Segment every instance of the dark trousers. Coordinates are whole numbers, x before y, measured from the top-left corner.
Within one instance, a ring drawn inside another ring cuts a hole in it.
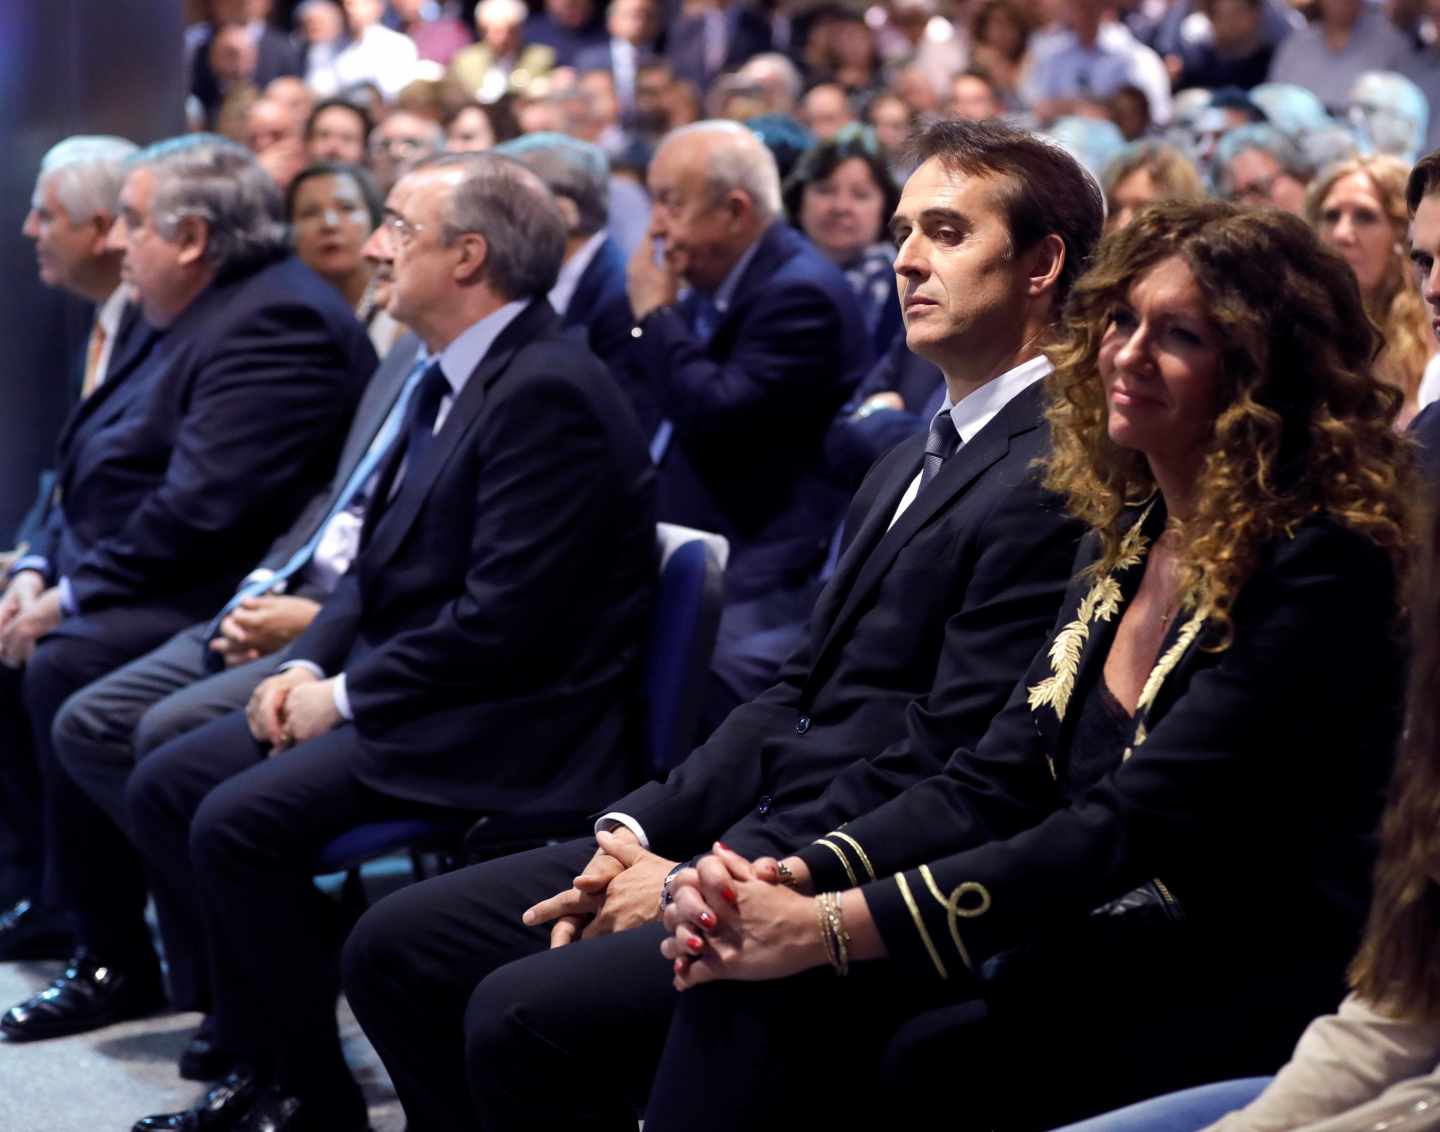
[[[71,895],[81,941],[112,965],[125,966],[154,961],[140,917],[145,885],[125,804],[126,787],[137,761],[165,742],[219,716],[244,707],[255,687],[283,661],[284,652],[213,674],[206,661],[205,624],[188,627],[153,650],[93,682],[67,699],[56,717],[52,732],[55,758],[93,805],[76,807],[69,793],[61,800],[71,804],[57,816],[63,837],[70,838],[77,823],[94,820],[93,807],[98,806],[125,838],[111,840],[106,853],[91,859],[80,888]],[[203,944],[186,933],[195,913],[175,909],[168,889],[156,890],[156,910],[167,957],[171,1002],[179,1009],[208,1008],[208,981],[203,972]]]
[[[526,907],[567,887],[595,851],[594,841],[587,838],[471,867],[397,892],[370,908],[352,933],[344,952],[344,982],[347,999],[387,1067],[406,1112],[410,1132],[470,1132],[474,1129],[618,1129],[633,1132],[676,999],[668,963],[658,952],[663,929],[656,925],[548,951],[548,928],[526,928],[519,918]]]
[[[90,866],[125,840],[113,821],[91,803],[54,757],[51,727],[62,705],[75,692],[171,635],[176,630],[176,614],[125,608],[98,615],[65,618],[55,632],[41,639],[29,664],[22,671],[0,670],[0,714],[12,721],[6,728],[7,749],[0,754],[0,773],[4,776],[5,817],[24,849],[27,881],[36,887],[28,894],[63,909],[73,909],[83,898]],[[128,885],[121,899],[143,907],[143,883]],[[25,720],[29,727],[16,726],[16,720]]]
[[[210,722],[158,748],[139,764],[127,787],[127,805],[138,846],[158,887],[166,887],[173,905],[198,911],[192,930],[206,941],[217,1039],[231,1055],[276,1078],[282,1089],[330,1109],[337,1127],[364,1117],[363,1101],[343,1062],[336,1022],[339,936],[336,909],[311,883],[315,852],[344,831],[371,821],[415,815],[457,820],[456,813],[392,798],[360,782],[353,772],[359,741],[350,724],[274,757],[251,737],[242,712]]]

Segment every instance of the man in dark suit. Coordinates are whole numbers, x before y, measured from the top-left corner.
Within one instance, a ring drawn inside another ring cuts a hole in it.
[[[365,1105],[341,1055],[334,1011],[337,982],[333,912],[309,881],[316,850],[348,828],[383,817],[425,815],[454,818],[518,808],[582,812],[636,776],[630,761],[641,652],[656,576],[653,479],[641,432],[605,368],[560,328],[544,297],[561,265],[566,227],[553,198],[532,172],[493,154],[435,158],[402,179],[388,198],[387,223],[372,240],[395,240],[392,311],[425,341],[432,358],[408,408],[403,440],[378,473],[357,559],[276,675],[261,683],[246,710],[208,724],[154,751],[130,778],[130,826],[160,888],[198,902],[211,964],[217,1042],[247,1073],[232,1074],[200,1103],[268,1129],[365,1128]],[[140,1127],[175,1127],[166,1116],[141,1122]]]
[[[304,70],[302,50],[283,32],[268,22],[269,0],[213,0],[209,31],[194,40],[191,48],[190,89],[211,116],[218,110],[230,85],[238,81],[248,82],[261,89],[277,76],[301,76]]]
[[[289,642],[307,627],[353,559],[369,498],[365,491],[386,453],[397,441],[406,403],[420,377],[419,340],[407,334],[397,344],[366,387],[329,490],[319,493],[225,605],[156,648],[75,693],[61,707],[52,729],[55,757],[92,806],[70,792],[62,796],[56,824],[62,840],[82,823],[96,823],[113,836],[76,876],[70,894],[82,946],[117,971],[153,971],[156,962],[142,918],[146,886],[140,862],[130,843],[124,791],[136,762],[165,741],[221,715],[244,708],[255,688],[287,659]],[[69,981],[0,1015],[0,1027],[11,1040],[60,1036],[104,1026],[125,1017],[131,1005],[122,982],[113,979],[98,987]],[[204,1009],[209,1000],[200,941],[185,908],[172,908],[162,891],[156,903],[166,951],[170,1004],[179,1009]],[[181,1075],[206,1077],[215,1060],[205,1054],[209,1034],[202,1032],[182,1057]]]
[[[656,918],[667,873],[719,837],[753,855],[802,843],[940,768],[951,750],[982,735],[1050,627],[1069,573],[1080,529],[1040,487],[1034,461],[1047,450],[1040,383],[1049,366],[1037,349],[1100,232],[1103,211],[1098,189],[1075,162],[1056,148],[1004,126],[964,122],[957,147],[965,164],[915,202],[925,250],[901,266],[908,340],[944,370],[950,399],[922,437],[902,445],[877,465],[851,504],[848,546],[815,608],[808,634],[771,689],[739,709],[665,781],[645,784],[602,814],[591,837],[474,867],[393,894],[363,916],[345,948],[345,987],[350,1002],[391,1074],[412,1126],[430,1131],[473,1127],[478,1106],[487,1127],[621,1125],[642,1100],[674,1000],[669,967],[654,954],[664,932]]]
[[[823,479],[823,442],[829,423],[869,369],[870,345],[853,291],[842,274],[781,218],[779,179],[773,157],[756,135],[735,123],[714,121],[674,130],[663,142],[649,168],[654,246],[642,245],[629,261],[628,293],[637,324],[627,360],[631,383],[652,431],[652,454],[660,468],[661,519],[724,534],[732,545],[726,580],[726,622],[744,618],[743,604],[802,585],[818,566],[847,497]]]
[[[538,175],[557,200],[568,226],[564,262],[547,298],[566,326],[574,328],[583,335],[593,353],[608,365],[618,365],[628,345],[633,322],[625,289],[625,259],[606,231],[609,217],[609,161],[599,146],[558,133],[545,132],[526,135],[495,147],[495,152],[514,159]]]
[[[671,0],[672,15],[667,36],[667,55],[677,76],[695,83],[703,92],[720,73],[735,68],[753,56],[771,50],[770,31],[763,17],[746,3],[726,3],[721,0]]]
[[[87,802],[53,758],[50,727],[67,696],[215,610],[235,588],[243,573],[325,482],[374,355],[362,328],[335,292],[283,249],[277,190],[246,150],[222,139],[201,135],[156,144],[133,159],[110,243],[124,254],[124,277],[139,299],[151,345],[129,351],[93,395],[76,408],[60,438],[55,506],[44,531],[14,574],[3,607],[21,592],[23,611],[4,621],[0,656],[18,671],[0,683],[1,710],[28,716],[35,750],[4,751],[4,774],[20,777],[42,814],[48,903],[64,907],[71,887],[111,833],[103,821],[82,822],[58,836],[57,814]],[[136,973],[135,1002],[158,998],[158,969]],[[25,916],[0,918],[0,937],[23,938]],[[73,977],[90,981],[97,967],[84,956]]]
[[[657,6],[655,0],[612,0],[606,11],[607,42],[580,50],[575,56],[574,67],[579,74],[594,70],[605,70],[613,76],[615,92],[623,122],[629,124],[636,110],[636,79],[639,66],[653,57],[657,28]]]

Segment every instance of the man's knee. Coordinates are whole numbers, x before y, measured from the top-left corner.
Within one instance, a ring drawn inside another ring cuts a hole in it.
[[[183,734],[205,720],[195,718],[192,714],[179,709],[176,696],[172,695],[154,704],[142,714],[134,730],[132,741],[135,758],[140,761],[167,742]]]

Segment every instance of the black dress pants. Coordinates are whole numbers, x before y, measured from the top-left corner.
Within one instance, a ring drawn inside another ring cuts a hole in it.
[[[338,1127],[363,1117],[363,1100],[343,1061],[335,1016],[340,942],[336,909],[312,884],[312,862],[318,850],[344,831],[371,821],[418,815],[456,821],[457,813],[389,797],[359,781],[353,772],[359,740],[350,724],[275,756],[251,737],[243,713],[236,712],[193,730],[150,753],[130,778],[126,799],[137,843],[158,885],[167,886],[173,906],[197,909],[197,934],[205,938],[217,1039],[230,1054],[274,1079],[286,1091],[330,1110]]]
[[[675,1003],[670,966],[658,951],[663,932],[658,924],[548,951],[548,927],[528,928],[519,920],[526,907],[568,887],[596,850],[592,839],[586,838],[474,866],[399,891],[370,908],[352,933],[344,952],[344,986],[350,1004],[384,1062],[406,1111],[410,1132],[470,1132],[474,1129],[634,1130]]]
[[[112,843],[107,853],[90,861],[80,890],[72,894],[79,936],[91,949],[116,966],[152,961],[132,889],[137,862],[125,801],[126,786],[138,760],[163,743],[217,717],[244,707],[255,687],[283,661],[285,652],[213,673],[206,660],[206,623],[187,628],[151,651],[96,680],[66,700],[55,720],[52,733],[55,757],[73,782],[126,834],[127,841]],[[170,999],[177,1009],[209,1009],[208,978],[204,972],[203,942],[189,934],[196,918],[193,910],[174,908],[168,887],[154,886],[156,910],[167,959]],[[92,806],[74,815],[60,814],[63,825],[94,818]],[[140,958],[126,952],[143,947]]]

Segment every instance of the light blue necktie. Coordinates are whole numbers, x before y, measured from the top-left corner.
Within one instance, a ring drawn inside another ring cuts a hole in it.
[[[376,436],[309,540],[299,548],[281,568],[267,577],[246,583],[229,600],[207,629],[206,641],[218,634],[221,621],[247,598],[263,595],[299,572],[312,558],[332,520],[347,509],[364,488],[396,441],[411,397],[431,359],[423,351],[407,377],[395,402]]]

